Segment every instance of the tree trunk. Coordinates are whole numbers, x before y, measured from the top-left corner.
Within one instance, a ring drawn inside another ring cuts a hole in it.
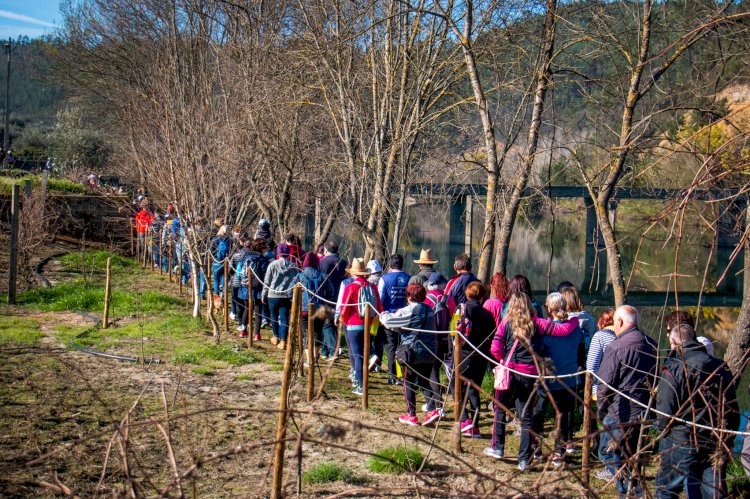
[[[507,257],[512,233],[522,197],[528,183],[528,179],[534,164],[534,159],[537,151],[539,135],[546,94],[551,78],[551,59],[554,47],[556,19],[556,8],[557,0],[547,0],[547,10],[545,15],[544,42],[544,49],[537,74],[537,81],[531,122],[529,128],[526,148],[520,168],[516,175],[513,190],[504,212],[500,226],[500,234],[497,239],[498,243],[495,269],[507,273]]]
[[[750,241],[746,241],[744,245],[744,261],[743,300],[734,333],[730,339],[725,356],[726,361],[733,374],[737,377],[741,375],[750,347]],[[746,208],[745,227],[745,231],[750,225],[750,202]],[[721,272],[722,268],[717,270]]]

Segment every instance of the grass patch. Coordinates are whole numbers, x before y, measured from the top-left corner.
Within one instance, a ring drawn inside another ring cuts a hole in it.
[[[85,186],[66,179],[48,178],[47,188],[49,192],[57,192],[69,194],[82,194],[86,192]],[[23,187],[26,180],[31,180],[33,188],[41,185],[42,179],[40,175],[25,175],[21,177],[12,177],[4,176],[0,177],[0,192],[6,193],[10,193],[14,184]]]
[[[198,374],[206,376],[210,376],[214,374],[214,369],[210,367],[202,366],[198,366],[191,369],[192,372]]]
[[[259,357],[252,352],[244,350],[235,350],[234,346],[226,344],[218,345],[203,346],[195,349],[185,350],[178,352],[175,357],[176,363],[189,364],[201,364],[213,361],[219,361],[234,366],[239,366],[259,362]]]
[[[750,480],[746,475],[743,467],[739,458],[731,461],[728,465],[726,475],[727,487],[730,497],[745,498],[750,498]]]
[[[235,379],[238,381],[251,381],[252,379],[253,378],[249,375],[245,374],[241,375],[237,375]]]
[[[350,470],[339,464],[334,462],[322,462],[317,464],[311,469],[303,474],[302,479],[303,483],[308,484],[317,484],[337,482],[339,481],[351,483],[355,481],[355,476]]]
[[[424,460],[424,456],[421,450],[416,447],[408,447],[400,446],[398,447],[386,448],[378,452],[368,460],[367,465],[368,469],[374,472],[381,473],[400,474],[408,472],[413,472],[419,469]]]
[[[34,320],[28,318],[4,316],[0,318],[0,344],[14,344],[35,345],[39,343],[44,334],[39,328],[39,324]]]
[[[30,290],[19,295],[18,303],[30,306],[45,311],[71,311],[80,310],[88,312],[103,311],[104,283],[85,282],[82,278],[69,282],[61,283],[51,288],[39,288]],[[184,308],[184,301],[176,297],[163,293],[151,291],[145,291],[139,295],[135,292],[113,289],[112,294],[111,308],[113,316],[134,313],[140,310],[145,313],[161,311],[175,307]]]
[[[111,267],[112,271],[120,271],[137,267],[137,263],[131,258],[127,258],[112,252],[104,250],[89,250],[69,253],[60,257],[59,260],[67,271],[92,272],[106,273],[106,264],[107,258],[111,258]]]

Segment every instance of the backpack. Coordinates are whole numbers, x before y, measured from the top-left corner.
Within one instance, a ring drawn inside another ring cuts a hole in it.
[[[248,283],[249,283],[247,270],[244,266],[244,260],[241,260],[238,265],[236,271],[240,278],[240,287],[238,288],[238,292],[237,297],[242,300],[247,300],[249,297]],[[250,277],[250,281],[255,278]]]
[[[231,238],[227,237],[223,239],[219,237],[215,256],[216,260],[224,260],[228,256],[230,248],[230,239]]]
[[[435,324],[436,330],[443,331],[448,331],[450,326],[449,310],[447,305],[448,299],[447,295],[443,294],[439,298],[434,295],[427,295],[427,299],[432,303],[433,314],[435,318]]]
[[[307,303],[313,303],[317,308],[321,303],[321,296],[323,295],[322,288],[325,281],[325,275],[319,272],[316,277],[312,278],[303,273],[305,280],[305,287],[311,291],[306,291],[307,297],[308,298]]]
[[[472,321],[466,316],[465,309],[465,304],[460,304],[457,308],[454,315],[455,323],[455,330],[460,333],[462,341],[470,337],[471,333],[472,325]]]
[[[353,281],[360,287],[357,300],[357,310],[360,317],[364,318],[366,313],[371,319],[377,315],[377,301],[373,289],[369,284],[363,285],[357,281]]]
[[[245,279],[248,284],[242,284],[254,289],[259,286],[264,278],[267,269],[268,263],[265,257],[262,255],[255,253],[247,256],[243,261],[248,261]]]

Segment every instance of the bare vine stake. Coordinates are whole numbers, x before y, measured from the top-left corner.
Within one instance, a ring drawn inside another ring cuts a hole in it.
[[[109,323],[109,312],[111,297],[111,257],[108,256],[106,264],[106,279],[105,284],[104,303],[104,307],[102,328],[107,330]]]
[[[10,233],[9,256],[9,267],[8,276],[9,282],[7,294],[7,302],[12,305],[16,303],[17,266],[19,222],[19,186],[15,183],[12,187],[10,218]]]
[[[298,363],[297,369],[299,378],[303,378],[305,373],[304,372],[304,354],[305,348],[303,339],[302,334],[302,305],[301,300],[298,304],[298,309],[300,310],[294,312],[299,314],[300,319],[297,324],[297,331]]]
[[[172,263],[173,251],[173,247],[171,239],[167,242],[168,259],[167,257],[168,265],[167,271],[168,275],[168,277],[170,284],[172,281]]]
[[[592,377],[591,373],[587,371],[585,375],[584,398],[584,405],[583,422],[584,436],[582,450],[582,475],[581,479],[584,489],[588,491],[590,474],[589,464],[591,441],[591,431],[590,433],[591,419],[592,381]]]
[[[307,354],[308,367],[307,402],[311,402],[314,397],[314,384],[315,362],[316,355],[315,354],[314,329],[314,313],[315,307],[312,302],[308,304],[308,322],[307,345],[308,355]]]
[[[284,367],[279,402],[279,407],[274,448],[274,460],[271,499],[281,499],[282,493],[284,458],[286,428],[288,404],[288,395],[291,379],[296,338],[288,338],[286,346]],[[289,334],[293,336],[296,334],[300,319],[301,286],[297,283],[293,289],[292,306],[292,314],[290,322]]]
[[[364,319],[364,339],[363,337],[364,345],[363,352],[362,375],[362,410],[368,410],[369,380],[369,368],[370,346],[370,310],[368,306],[365,312]]]
[[[461,351],[459,333],[454,333],[454,350],[453,354],[454,360],[454,370],[453,374],[454,380],[454,410],[455,424],[454,449],[456,453],[461,453],[461,424],[460,420],[461,414],[461,381],[459,376],[461,360]]]
[[[160,236],[157,236],[158,246],[157,250],[158,252],[158,257],[159,275],[161,276],[163,273],[163,242]]]
[[[181,242],[180,247],[179,269],[178,270],[177,277],[179,281],[179,291],[181,297],[183,292],[182,271],[184,263],[185,254],[184,249],[184,242]]]
[[[228,262],[225,258],[224,263],[224,270],[223,295],[224,307],[223,311],[224,321],[224,330],[225,336],[229,331],[229,318],[228,289]]]

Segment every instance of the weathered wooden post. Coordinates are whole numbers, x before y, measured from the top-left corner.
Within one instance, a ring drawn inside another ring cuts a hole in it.
[[[108,256],[106,264],[106,279],[105,284],[104,307],[102,328],[107,330],[109,323],[109,312],[111,297],[111,258]]]
[[[173,243],[170,236],[167,241],[167,252],[168,250],[167,263],[168,263],[167,268],[168,277],[170,284],[172,281],[172,260],[174,248],[173,247]]]
[[[456,453],[461,453],[461,423],[460,419],[462,410],[461,384],[460,373],[461,357],[460,334],[455,331],[453,347],[454,349],[453,356],[454,364],[453,364],[454,398],[455,424],[454,449]]]
[[[161,276],[163,273],[163,241],[160,233],[157,237],[158,244],[157,245],[158,257],[159,275]]]
[[[12,187],[12,193],[10,219],[9,269],[8,273],[9,279],[9,284],[7,296],[7,300],[8,304],[16,304],[17,270],[18,241],[19,223],[19,186],[15,183]]]
[[[273,474],[272,480],[271,499],[280,499],[282,494],[284,459],[287,414],[288,406],[288,395],[291,379],[296,338],[288,338],[286,346],[284,367],[279,402],[279,408],[274,449]],[[297,284],[293,289],[292,308],[292,314],[290,322],[289,335],[295,335],[300,321],[301,285]]]
[[[365,312],[364,321],[363,356],[362,379],[362,410],[368,410],[369,380],[369,368],[370,346],[370,309],[368,306]]]
[[[308,305],[307,349],[309,354],[307,356],[308,366],[307,402],[311,402],[314,397],[314,379],[315,361],[316,357],[315,352],[314,329],[314,316],[315,306],[311,301]]]
[[[589,485],[590,473],[589,465],[591,441],[591,416],[592,386],[592,373],[587,370],[585,374],[584,397],[583,428],[584,432],[584,436],[582,448],[582,476],[581,480],[584,488],[588,489]]]
[[[225,257],[223,264],[224,279],[223,280],[223,290],[222,288],[224,306],[223,310],[224,328],[224,333],[228,335],[229,329],[229,317],[228,282],[228,270],[229,266],[228,261]]]
[[[300,319],[297,326],[298,328],[297,332],[298,364],[298,375],[301,379],[304,375],[304,354],[305,348],[303,339],[302,334],[302,301],[301,299],[298,305],[299,309]],[[304,289],[302,292],[305,293]]]

